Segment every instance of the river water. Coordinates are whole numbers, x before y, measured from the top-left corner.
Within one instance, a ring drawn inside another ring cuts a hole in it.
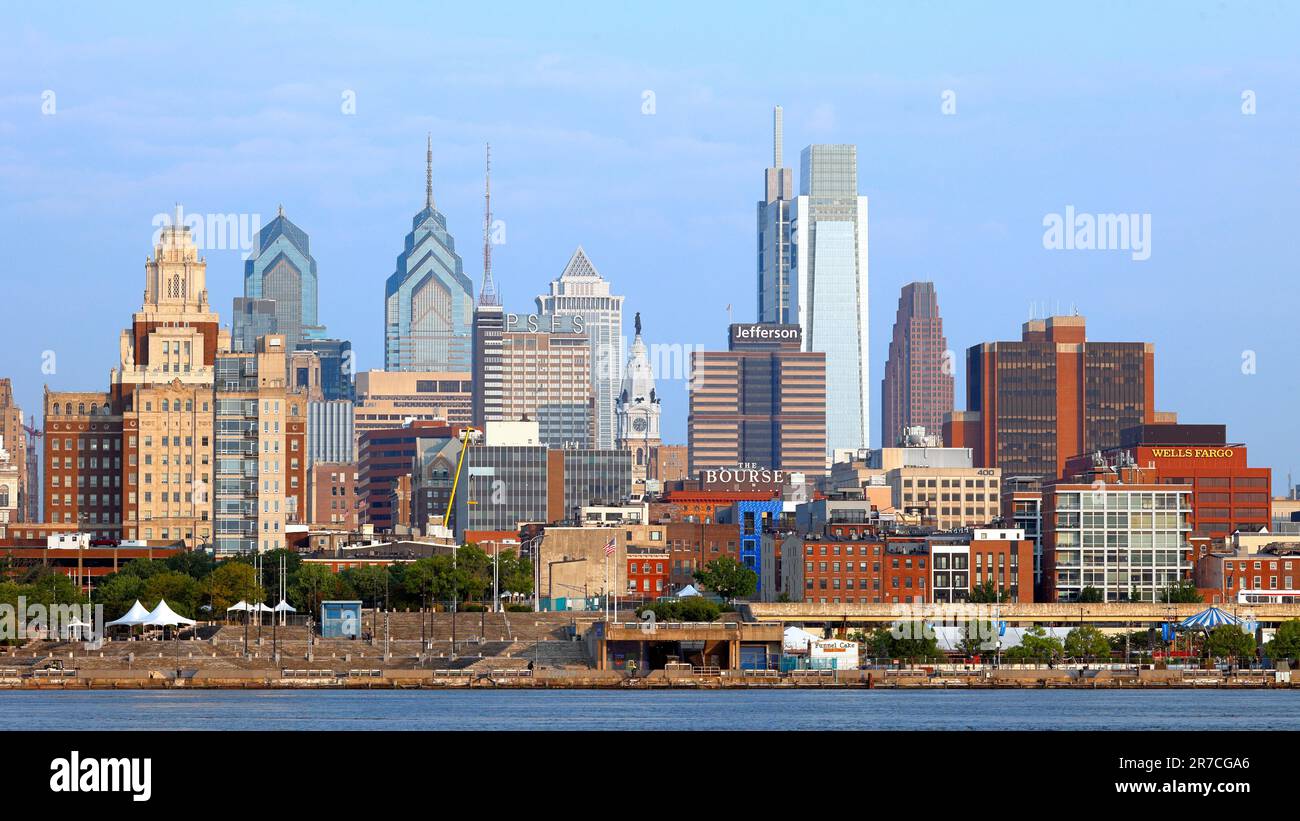
[[[1136,690],[957,690],[619,691],[597,690],[352,691],[178,691],[0,692],[0,730],[19,730],[683,730],[1300,730],[1300,691]]]

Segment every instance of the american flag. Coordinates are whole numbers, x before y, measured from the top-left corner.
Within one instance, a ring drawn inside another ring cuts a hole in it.
[[[604,548],[605,555],[608,557],[614,554],[616,549],[615,544],[615,538],[611,537],[609,541],[606,544]]]

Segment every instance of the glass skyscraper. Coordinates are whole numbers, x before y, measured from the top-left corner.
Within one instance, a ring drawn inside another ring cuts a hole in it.
[[[404,249],[397,258],[395,272],[387,279],[385,293],[385,371],[450,371],[467,372],[471,370],[471,328],[474,305],[472,281],[464,273],[444,216],[435,208],[432,190],[432,155],[430,142],[427,157],[426,204],[413,218],[411,232],[406,235]]]
[[[588,335],[591,352],[591,375],[595,413],[595,447],[611,450],[615,446],[616,405],[623,378],[624,360],[622,330],[622,296],[612,294],[610,283],[602,277],[579,245],[559,278],[551,282],[550,293],[537,296],[536,303],[538,312],[544,315],[581,316],[581,326],[575,321],[574,330]]]
[[[308,235],[284,216],[282,207],[276,217],[259,231],[255,248],[245,263],[244,284],[244,298],[248,300],[274,300],[275,327],[272,332],[284,335],[287,350],[294,350],[302,340],[319,335],[322,329],[318,327],[318,278],[316,262],[310,253]],[[253,338],[266,332],[259,330],[251,333]]]
[[[783,140],[782,108],[777,106],[774,112],[774,166],[765,170],[764,198],[757,207],[758,246],[757,251],[758,287],[757,291],[758,321],[763,323],[784,324],[793,323],[792,310],[794,299],[791,287],[791,202],[793,194],[792,169],[782,166]]]
[[[841,449],[857,450],[868,446],[869,417],[868,266],[868,197],[858,195],[856,145],[811,145],[802,151],[800,195],[793,200],[791,226],[793,280],[795,284],[797,322],[802,328],[804,350],[826,353],[826,407],[828,456]]]

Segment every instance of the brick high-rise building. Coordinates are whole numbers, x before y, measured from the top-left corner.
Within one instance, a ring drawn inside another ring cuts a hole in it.
[[[953,410],[954,379],[950,366],[945,368],[946,344],[934,284],[930,282],[913,282],[904,286],[900,298],[882,386],[882,447],[890,447],[898,443],[905,429],[919,426],[931,433],[940,433],[945,417]]]
[[[1068,459],[1079,454],[1119,446],[1121,431],[1129,427],[1168,420],[1154,410],[1154,345],[1141,342],[1087,342],[1083,316],[1059,316],[1025,322],[1021,341],[983,343],[967,349],[967,411],[954,413],[944,425],[944,442],[949,447],[972,447],[976,467],[1001,467],[1003,476],[1051,479],[1061,477]]]
[[[356,463],[337,462],[316,462],[310,468],[310,521],[316,525],[324,525],[348,531],[356,531],[360,524],[359,518],[360,500],[357,492],[358,480],[358,467]]]
[[[50,392],[47,387],[44,396],[44,447],[43,492],[45,521],[51,524],[73,525],[101,539],[122,539],[123,486],[126,476],[123,457],[122,414],[114,409],[107,392]]]
[[[786,471],[801,471],[820,475],[826,472],[826,354],[801,350],[801,330],[796,325],[732,324],[727,352],[701,351],[693,352],[688,437],[690,472],[713,468],[734,468],[745,463]]]
[[[15,404],[11,380],[7,378],[0,378],[0,464],[7,478],[0,490],[0,532],[7,524],[35,519],[30,499],[36,495],[33,486],[37,477],[30,475],[28,447],[23,410]]]

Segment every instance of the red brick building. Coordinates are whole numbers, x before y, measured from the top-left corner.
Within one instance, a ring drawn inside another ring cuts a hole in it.
[[[629,596],[651,601],[670,592],[670,553],[662,549],[630,546],[626,549],[628,592]]]
[[[358,492],[358,467],[356,463],[318,462],[313,464],[310,474],[310,491],[311,509],[308,521],[313,524],[324,525],[351,531],[359,528],[360,498]]]
[[[1159,484],[1190,484],[1193,490],[1191,522],[1194,534],[1221,542],[1234,531],[1255,532],[1271,526],[1271,468],[1248,466],[1246,445],[1227,442],[1225,425],[1147,424],[1124,430],[1120,446],[1101,451],[1102,462],[1110,468],[1132,467],[1144,482]],[[1083,475],[1095,471],[1094,454],[1075,456],[1067,462],[1066,471],[1069,476]]]
[[[878,536],[872,523],[840,523],[827,526],[823,535],[809,538],[794,534],[784,540],[785,555],[781,591],[794,601],[855,604],[913,604],[967,600],[972,587],[989,580],[1006,592],[1008,601],[1033,602],[1033,543],[1018,529],[979,528],[927,536]]]

